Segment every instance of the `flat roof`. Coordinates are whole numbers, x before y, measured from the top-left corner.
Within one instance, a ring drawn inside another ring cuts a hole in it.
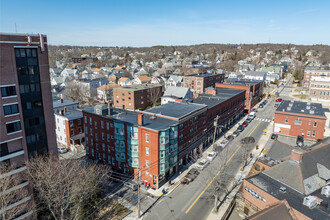
[[[208,105],[194,103],[186,102],[177,103],[173,102],[170,102],[165,104],[154,107],[145,111],[146,112],[159,115],[166,116],[178,119],[182,118],[206,107]]]
[[[115,89],[121,90],[134,91],[149,89],[149,88],[162,87],[162,85],[160,84],[138,84],[134,85],[125,86],[119,87]]]
[[[317,103],[313,103],[307,102],[283,100],[276,110],[277,113],[282,112],[287,112],[301,114],[310,115],[321,116],[325,117],[325,110],[322,106],[322,104]]]
[[[135,126],[140,126],[138,123],[138,115],[141,113],[144,115],[144,122],[142,126],[143,127],[154,130],[159,131],[165,130],[169,128],[178,124],[178,121],[160,117],[154,117],[153,115],[143,114],[143,112],[136,112],[131,111],[112,107],[113,111],[113,113],[111,116],[107,115],[99,115],[106,118],[110,118],[116,121],[116,120],[124,122],[131,124]],[[94,111],[94,107],[88,107],[83,110],[83,111],[88,112],[93,114],[97,114]],[[107,109],[104,110],[107,111]]]
[[[204,72],[205,73],[194,74],[183,76],[184,77],[201,77],[201,78],[213,76],[219,75],[223,75],[225,73],[214,73],[216,74],[212,73]]]
[[[79,104],[79,101],[67,100],[63,100],[63,102],[62,102],[58,100],[54,101],[53,102],[53,108],[64,107],[70,105]]]
[[[248,86],[251,86],[256,85],[264,81],[260,80],[255,80],[239,79],[228,78],[226,83],[232,85]]]
[[[305,215],[313,219],[329,219],[330,207],[326,208],[322,207],[323,206],[318,206],[313,209],[311,209],[304,205],[303,204],[304,197],[307,195],[300,193],[277,180],[276,180],[265,174],[263,172],[247,178],[245,180],[253,184],[265,192],[274,197],[280,200],[286,199],[290,206]],[[316,196],[329,204],[330,198],[326,198],[325,196],[320,194],[320,189],[315,192],[311,194]],[[282,192],[280,189],[281,186],[286,187],[286,191]]]
[[[64,115],[62,115],[59,113],[55,113],[55,115],[56,115],[67,118],[69,120],[77,119],[78,118],[82,118],[83,116],[82,110],[78,110],[70,109],[66,111],[65,110]]]

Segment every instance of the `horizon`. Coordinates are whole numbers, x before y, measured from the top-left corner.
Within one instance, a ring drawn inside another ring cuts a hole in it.
[[[315,45],[330,45],[330,32],[327,28],[330,15],[327,10],[330,6],[330,2],[322,0],[315,4],[305,1],[278,1],[274,3],[257,0],[251,2],[241,1],[231,2],[211,1],[203,2],[182,0],[178,2],[172,1],[163,2],[142,1],[144,2],[128,1],[123,2],[101,1],[95,3],[87,1],[82,2],[61,0],[54,2],[35,0],[32,5],[31,2],[20,0],[15,1],[1,0],[0,5],[0,32],[18,33],[42,33],[48,36],[48,42],[52,45],[59,45],[107,47],[136,47],[169,46],[189,46],[205,44],[289,44],[310,46]]]

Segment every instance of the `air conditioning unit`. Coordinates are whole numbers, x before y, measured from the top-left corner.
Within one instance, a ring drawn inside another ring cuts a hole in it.
[[[318,204],[317,202],[317,198],[314,196],[309,196],[305,197],[303,201],[303,205],[304,205],[310,208],[311,209],[315,208]]]
[[[330,197],[330,185],[327,185],[323,187],[321,191],[321,194],[326,196],[327,198]]]

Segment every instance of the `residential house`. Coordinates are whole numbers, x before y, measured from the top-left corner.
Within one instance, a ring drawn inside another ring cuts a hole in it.
[[[124,86],[131,85],[131,80],[127,77],[122,77],[118,80],[118,83],[120,86]]]
[[[147,84],[151,83],[151,79],[146,75],[141,75],[137,77],[133,80],[133,84]]]
[[[166,82],[166,86],[182,87],[180,86],[182,86],[183,78],[182,76],[172,75],[171,74]]]
[[[184,100],[187,101],[191,101],[193,98],[193,94],[190,90],[189,88],[180,87],[168,86],[167,86],[163,95],[161,98],[161,104],[165,104],[169,102],[180,102]]]
[[[245,79],[254,80],[258,80],[265,81],[266,79],[266,74],[268,73],[264,72],[252,71],[248,71],[246,72],[245,73],[244,79],[245,77]]]
[[[119,87],[120,87],[120,85],[113,83],[108,83],[110,84],[106,84],[101,86],[97,88],[97,99],[103,101],[107,101],[112,99],[113,89]]]

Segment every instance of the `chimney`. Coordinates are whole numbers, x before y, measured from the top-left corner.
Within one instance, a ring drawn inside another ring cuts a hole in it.
[[[143,123],[144,115],[143,114],[139,114],[138,117],[138,125],[141,125],[142,127]]]
[[[194,99],[196,99],[200,96],[199,95],[198,93],[194,93]]]
[[[298,163],[301,163],[302,162],[303,152],[302,152],[298,150],[295,149],[291,151],[291,154],[290,159]]]
[[[110,117],[113,113],[112,108],[112,103],[110,102],[108,102],[108,114]]]
[[[65,106],[64,109],[64,113],[68,111],[67,110]]]
[[[60,110],[60,115],[64,115],[64,110]]]
[[[59,101],[62,103],[63,103],[63,95],[62,93]]]

